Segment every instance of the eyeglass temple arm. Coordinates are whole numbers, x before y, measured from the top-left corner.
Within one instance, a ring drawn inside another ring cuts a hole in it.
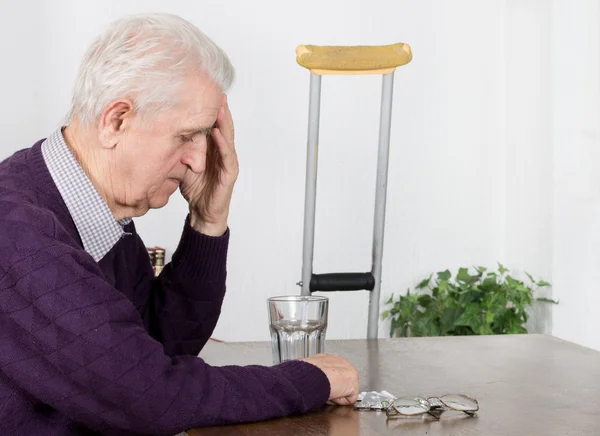
[[[441,420],[440,419],[441,412],[442,414],[444,410],[442,409],[436,409],[437,413],[434,413],[431,409],[425,413],[433,417],[437,420]]]

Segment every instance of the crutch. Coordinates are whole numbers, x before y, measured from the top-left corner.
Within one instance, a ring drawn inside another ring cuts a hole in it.
[[[379,311],[386,201],[390,130],[393,93],[393,79],[396,68],[411,62],[412,54],[409,45],[402,43],[384,46],[324,46],[302,45],[296,48],[297,63],[311,72],[307,153],[302,270],[301,281],[297,284],[302,287],[302,295],[309,295],[313,292],[344,291],[366,290],[370,291],[367,338],[377,339]],[[321,75],[345,75],[348,74],[383,74],[380,120],[378,157],[377,166],[376,191],[372,253],[372,268],[370,272],[362,273],[341,273],[313,274],[313,264],[318,151],[321,83]]]

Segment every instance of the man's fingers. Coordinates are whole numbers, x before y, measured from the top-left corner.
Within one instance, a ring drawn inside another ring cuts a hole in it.
[[[225,168],[228,171],[234,172],[238,171],[238,163],[237,154],[235,148],[232,143],[228,142],[219,128],[215,128],[212,133],[215,143],[222,157]]]
[[[350,404],[346,398],[341,398],[334,401],[339,405],[345,406]]]
[[[354,402],[352,397],[343,397],[345,398],[341,398],[332,400],[333,403],[339,405],[344,406],[348,406],[353,405],[356,401],[355,399]]]
[[[223,157],[226,157],[226,155],[235,155],[236,151],[234,146],[232,142],[228,141],[220,128],[213,128],[212,135]]]
[[[354,394],[356,395],[349,396],[351,397],[346,397],[349,403],[353,405],[355,403],[358,401],[358,395]]]
[[[219,110],[217,120],[217,126],[222,132],[224,136],[228,142],[233,143],[234,141],[234,125],[231,113],[225,97],[222,105]]]

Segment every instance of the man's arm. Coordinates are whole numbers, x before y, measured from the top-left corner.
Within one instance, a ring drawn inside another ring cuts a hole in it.
[[[203,235],[192,229],[187,218],[178,248],[173,255],[171,262],[166,265],[159,277],[152,279],[148,305],[143,315],[144,324],[153,337],[162,343],[167,355],[197,355],[211,335],[219,318],[226,287],[226,261],[229,236],[229,230],[222,236],[216,237]],[[145,250],[140,240],[141,255],[145,257]]]
[[[13,248],[0,257],[0,370],[11,382],[40,402],[49,405],[64,415],[104,434],[174,434],[192,427],[259,420],[303,412],[323,404],[330,394],[329,382],[324,372],[309,363],[296,361],[272,367],[211,367],[198,358],[189,356],[170,357],[164,353],[163,346],[148,334],[134,305],[105,280],[96,262],[79,248],[65,243],[67,236],[55,236],[52,228],[40,232],[41,218],[15,221],[0,207],[0,240],[7,244],[13,241]],[[7,423],[0,423],[0,433],[8,432]],[[21,211],[19,217],[27,215]]]

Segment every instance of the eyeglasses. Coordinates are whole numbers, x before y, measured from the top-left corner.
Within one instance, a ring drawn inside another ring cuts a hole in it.
[[[387,417],[410,416],[414,416],[424,414],[428,414],[439,420],[441,413],[449,409],[462,412],[470,416],[474,416],[479,409],[479,405],[477,400],[461,394],[450,394],[439,397],[432,397],[428,398],[418,397],[404,397],[395,399],[386,410]]]

